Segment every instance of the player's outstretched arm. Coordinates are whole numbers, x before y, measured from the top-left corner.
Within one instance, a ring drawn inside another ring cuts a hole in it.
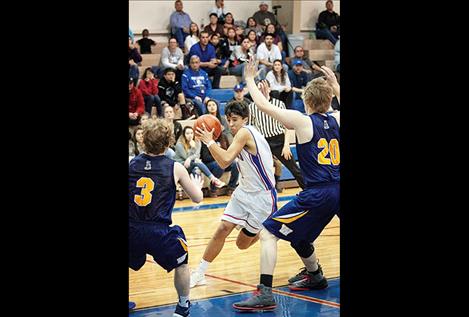
[[[174,172],[175,184],[179,183],[194,203],[200,203],[203,199],[203,194],[201,189],[203,185],[203,178],[199,175],[192,175],[194,174],[189,175],[186,169],[181,163],[175,162],[174,165]]]
[[[250,136],[250,132],[245,129],[240,129],[236,134],[234,138],[232,143],[227,150],[222,149],[213,139],[213,133],[214,129],[210,132],[206,130],[205,124],[203,124],[203,129],[197,126],[197,131],[195,131],[196,134],[200,139],[208,148],[213,157],[217,162],[220,167],[224,169],[231,165],[231,164],[242,150]]]
[[[259,89],[256,84],[254,80],[257,74],[258,61],[256,61],[251,57],[250,61],[245,67],[245,78],[249,92],[253,100],[259,109],[280,122],[284,124],[287,129],[298,129],[306,125],[310,125],[309,118],[306,116],[295,110],[281,109],[271,104],[265,97]]]
[[[329,85],[333,88],[333,92],[334,94],[337,98],[340,104],[340,86],[337,81],[337,79],[333,71],[329,68],[325,66],[321,66],[320,72],[324,73],[324,74]]]

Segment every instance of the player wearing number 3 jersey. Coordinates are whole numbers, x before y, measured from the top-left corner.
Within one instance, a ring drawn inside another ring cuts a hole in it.
[[[169,272],[175,269],[174,280],[179,299],[174,316],[179,317],[188,317],[190,308],[189,295],[190,272],[188,266],[188,249],[183,230],[177,225],[172,226],[172,221],[171,217],[176,197],[176,186],[178,182],[194,202],[199,202],[204,198],[201,190],[202,182],[199,176],[190,176],[184,166],[164,156],[172,137],[172,129],[165,120],[159,119],[155,120],[148,120],[143,127],[143,140],[145,152],[135,157],[129,164],[129,267],[134,270],[139,270],[145,263],[147,254],[152,255],[156,263]]]

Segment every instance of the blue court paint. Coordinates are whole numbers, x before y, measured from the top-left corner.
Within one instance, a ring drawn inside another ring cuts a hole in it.
[[[193,317],[213,317],[217,316],[230,317],[239,317],[243,316],[250,317],[274,317],[340,317],[340,309],[279,294],[274,294],[275,299],[278,307],[272,312],[258,313],[240,313],[235,311],[232,307],[233,303],[249,298],[252,292],[245,293],[237,294],[201,300],[193,301],[190,316]],[[287,292],[335,302],[339,302],[340,288],[340,278],[329,279],[329,286],[327,289],[318,291],[310,291],[292,292],[286,287],[275,288]],[[134,312],[130,312],[128,316],[137,317],[149,316],[167,317],[171,317],[176,305],[174,304],[153,308],[138,310]]]
[[[201,205],[197,206],[191,206],[179,207],[173,208],[173,212],[180,212],[195,211],[211,209],[223,208],[226,207],[227,203],[226,201],[226,203],[208,204]],[[291,196],[286,196],[278,197],[278,201],[289,201],[295,197],[290,195]]]

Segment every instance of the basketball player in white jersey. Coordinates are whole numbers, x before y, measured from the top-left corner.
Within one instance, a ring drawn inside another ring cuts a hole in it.
[[[262,228],[262,222],[277,210],[277,196],[275,188],[272,153],[266,140],[256,128],[247,124],[249,117],[249,107],[245,102],[233,101],[227,104],[225,111],[231,132],[234,136],[233,142],[227,150],[224,150],[213,141],[213,132],[198,128],[196,134],[207,146],[210,152],[221,168],[226,168],[238,157],[237,163],[240,174],[239,185],[233,193],[222,217],[221,222],[205,251],[198,269],[191,274],[191,287],[206,284],[205,277],[205,272],[208,266],[222,250],[226,237],[238,226],[242,227],[236,242],[239,249],[246,249],[255,243],[259,238],[259,233]]]

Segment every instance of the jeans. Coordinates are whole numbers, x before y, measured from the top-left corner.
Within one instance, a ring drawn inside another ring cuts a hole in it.
[[[200,162],[196,163],[195,160],[192,160],[188,169],[187,169],[190,174],[193,171],[195,167],[198,167],[204,175],[205,175],[209,178],[210,178],[214,175],[212,173],[208,168],[203,162]]]
[[[209,67],[202,68],[206,73],[207,71],[208,76],[213,76],[212,87],[214,89],[219,89],[221,77],[223,70],[224,69],[220,66],[218,66],[214,68],[207,68]]]
[[[174,34],[172,34],[176,39],[180,48],[183,49],[184,49],[184,43],[185,39],[189,34],[184,32],[182,28],[175,28],[172,33]]]
[[[338,39],[339,35],[340,34],[336,32],[332,32],[328,29],[317,29],[316,32],[316,38],[319,39],[327,39],[332,42],[333,45],[335,45]]]
[[[227,171],[231,171],[230,179],[228,185],[228,187],[234,189],[236,186],[238,180],[239,174],[238,168],[234,162],[229,166],[225,169],[221,168],[216,161],[214,161],[206,163],[206,165],[213,174],[215,177],[220,178],[226,170]],[[216,186],[212,184],[211,183],[210,188],[211,192],[216,190]]]
[[[244,77],[244,71],[246,63],[242,63],[242,64],[237,65],[233,67],[229,68],[229,74],[232,75],[237,76],[241,76],[242,78],[242,83],[244,83],[245,82]]]
[[[187,100],[191,100],[193,103],[197,111],[197,113],[199,116],[203,115],[206,111],[205,112],[205,107],[204,103],[196,99],[190,99],[186,98],[186,103],[187,101]]]
[[[134,84],[135,86],[137,82],[139,77],[139,70],[137,65],[129,65],[129,77],[133,78],[134,80]]]
[[[161,101],[158,95],[150,95],[148,96],[144,96],[145,108],[145,112],[151,114],[151,109],[153,105],[156,105],[157,111],[159,117],[163,117],[163,112],[162,108]]]

